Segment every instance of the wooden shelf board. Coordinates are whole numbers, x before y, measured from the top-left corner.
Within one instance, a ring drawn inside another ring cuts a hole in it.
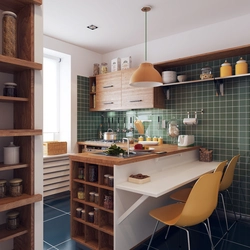
[[[4,241],[9,240],[22,235],[27,233],[28,231],[27,229],[22,226],[19,226],[19,228],[15,230],[7,230],[6,228],[6,224],[2,224],[1,226],[0,224],[0,242]]]
[[[0,130],[0,137],[4,137],[17,136],[31,136],[42,135],[42,130],[40,129],[34,129],[36,130],[28,129],[12,129],[8,130]]]
[[[24,60],[17,58],[0,55],[0,64],[1,72],[12,73],[19,71],[22,71],[27,69],[42,70],[42,64],[25,60]]]
[[[0,96],[0,101],[3,102],[26,102],[30,99],[27,98],[17,97],[4,96]]]
[[[9,197],[1,198],[0,201],[0,212],[6,211],[12,209],[22,206],[28,205],[42,200],[42,195],[40,194],[32,195],[24,194],[20,195],[22,196],[16,197]]]
[[[21,164],[11,165],[6,165],[2,163],[0,163],[0,171],[12,170],[17,169],[24,168],[28,167],[28,164],[23,164],[19,163]]]

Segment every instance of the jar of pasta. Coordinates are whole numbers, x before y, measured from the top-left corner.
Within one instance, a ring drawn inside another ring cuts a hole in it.
[[[13,197],[21,196],[22,194],[23,188],[22,183],[22,179],[18,178],[16,178],[9,181],[10,186],[9,189],[10,196],[11,195]]]
[[[103,74],[107,73],[108,71],[108,67],[107,63],[103,62],[105,63],[101,63],[100,73]]]

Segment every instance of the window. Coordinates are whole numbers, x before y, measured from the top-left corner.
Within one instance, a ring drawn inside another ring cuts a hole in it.
[[[60,82],[60,63],[61,59],[57,57],[54,57],[46,55],[45,54],[43,64],[44,69],[43,102],[43,131],[44,141],[51,141],[60,140]]]

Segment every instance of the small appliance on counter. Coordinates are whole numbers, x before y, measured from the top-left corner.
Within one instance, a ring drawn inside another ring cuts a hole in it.
[[[178,138],[178,146],[185,146],[185,147],[189,146],[193,146],[194,144],[194,135],[179,135]]]

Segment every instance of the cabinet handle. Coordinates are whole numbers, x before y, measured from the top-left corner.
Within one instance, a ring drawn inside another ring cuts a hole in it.
[[[105,102],[103,103],[104,105],[109,104],[115,104],[112,102]]]
[[[142,100],[132,100],[129,102],[142,102]]]
[[[115,86],[113,85],[106,85],[108,86],[103,86],[103,88],[111,88]]]

